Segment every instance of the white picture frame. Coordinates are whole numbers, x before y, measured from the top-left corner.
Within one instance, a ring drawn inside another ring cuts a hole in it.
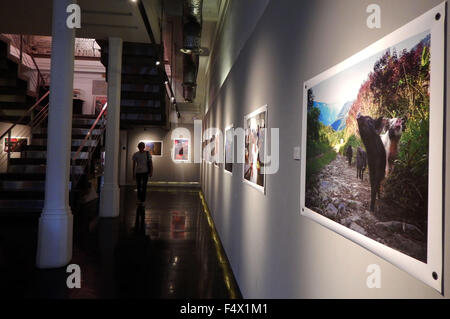
[[[248,126],[248,121],[255,118],[261,114],[264,114],[264,126],[265,126],[263,146],[264,162],[266,162],[267,149],[268,115],[268,105],[266,104],[249,114],[244,117],[244,131],[245,131],[243,144],[244,148],[243,154],[244,158],[242,162],[243,163],[242,167],[243,173],[243,183],[252,187],[256,189],[265,195],[266,193],[266,185],[267,187],[266,178],[266,174],[262,174],[263,178],[263,185],[260,185],[245,178],[246,172],[246,162],[245,158],[246,150],[246,143],[245,139],[246,139],[249,127]]]
[[[300,214],[343,236],[356,243],[408,273],[431,287],[442,293],[443,259],[443,209],[444,205],[443,188],[444,122],[444,113],[445,31],[446,9],[443,3],[349,58],[315,77],[305,82],[303,86],[303,101],[301,123],[301,142],[302,159],[306,159],[307,114],[308,94],[309,89],[371,57],[380,52],[416,35],[429,31],[431,35],[430,106],[429,164],[428,203],[427,260],[423,262],[388,246],[363,235],[310,209],[305,205],[306,175],[306,160],[302,160],[301,169]]]
[[[175,138],[174,140],[173,138],[172,157],[173,162],[178,163],[189,163],[190,161],[191,146],[189,138]],[[176,152],[176,144],[180,142],[188,143],[187,144],[188,150],[187,155],[187,159],[177,159]]]

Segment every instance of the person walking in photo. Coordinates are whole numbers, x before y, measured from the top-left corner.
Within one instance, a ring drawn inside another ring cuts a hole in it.
[[[137,190],[138,204],[143,205],[146,200],[146,194],[148,178],[153,176],[153,170],[152,157],[149,151],[145,151],[145,143],[141,142],[138,145],[139,151],[133,154],[132,161],[133,159],[133,177],[136,181],[137,185]]]

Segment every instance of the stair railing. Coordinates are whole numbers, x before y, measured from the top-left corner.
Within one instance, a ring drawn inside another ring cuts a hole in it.
[[[71,167],[76,166],[80,166],[84,169],[89,166],[89,165],[93,151],[92,151],[87,158],[81,159],[81,163],[77,165],[76,161],[80,159],[80,155],[83,149],[86,145],[88,141],[97,141],[96,145],[93,149],[95,150],[98,146],[100,140],[105,129],[105,112],[107,109],[108,103],[105,103],[99,114],[86,135],[81,144],[74,155],[71,159],[72,163]],[[75,173],[73,169],[71,169],[72,181],[71,185],[73,190],[76,187],[82,175]],[[101,134],[94,135],[93,132],[96,128],[100,121],[101,125],[102,124],[100,129],[103,133]]]

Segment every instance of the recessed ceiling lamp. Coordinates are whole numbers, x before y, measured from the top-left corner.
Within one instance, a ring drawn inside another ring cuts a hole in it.
[[[156,66],[158,66],[160,65],[160,61],[156,61],[155,65],[156,63]]]

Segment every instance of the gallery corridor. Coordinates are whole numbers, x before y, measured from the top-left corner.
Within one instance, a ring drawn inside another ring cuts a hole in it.
[[[54,270],[39,270],[34,267],[35,245],[37,232],[38,220],[14,218],[1,225],[2,234],[8,229],[8,235],[0,239],[1,269],[5,277],[1,279],[3,290],[8,297],[75,299],[106,298],[154,298],[158,299],[185,298],[217,298],[224,299],[240,297],[226,257],[210,220],[199,189],[193,188],[149,188],[145,206],[136,206],[136,191],[131,187],[121,189],[121,208],[120,217],[115,219],[101,219],[96,216],[96,201],[79,212],[74,212],[74,247],[72,264],[80,265],[81,274],[81,288],[67,289],[66,281],[70,274],[66,272],[66,267]]]

